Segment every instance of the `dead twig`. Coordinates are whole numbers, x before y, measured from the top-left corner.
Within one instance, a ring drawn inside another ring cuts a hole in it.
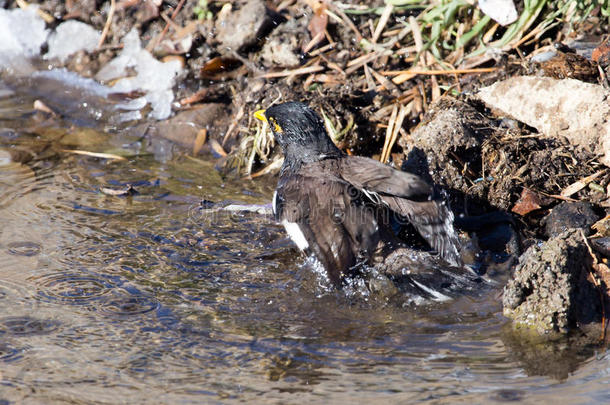
[[[153,40],[147,45],[146,49],[150,52],[159,44],[169,29],[170,25],[171,24],[167,23],[166,24],[164,28],[160,34],[156,36],[154,40]],[[182,8],[185,2],[185,0],[180,0],[180,1],[174,10],[171,16],[171,20],[173,21],[174,20],[178,13]]]
[[[56,20],[53,16],[38,8],[36,11],[39,16],[48,24],[50,24]],[[23,9],[27,9],[30,5],[24,0],[16,0],[16,2],[19,8]]]
[[[372,44],[376,43],[387,23],[391,15],[394,8],[392,4],[387,4],[384,9],[378,22],[371,40]]]
[[[492,72],[498,70],[495,66],[491,68],[479,68],[463,69],[441,70],[415,70],[385,71],[381,71],[380,73],[385,76],[393,76],[405,74],[422,75],[453,75],[460,74],[483,73],[487,73]]]
[[[180,105],[184,106],[185,105],[192,104],[200,101],[204,99],[207,95],[210,89],[206,87],[199,90],[195,93],[190,96],[184,98],[179,101]]]
[[[402,128],[402,124],[406,116],[411,110],[411,105],[409,102],[408,106],[400,105],[400,109],[396,120],[392,126],[388,125],[388,131],[386,131],[386,140],[380,161],[383,163],[387,163],[391,153],[391,149],[392,149],[398,137],[399,132]],[[389,139],[387,139],[388,133],[391,127],[391,134]],[[394,109],[391,114],[394,115]]]
[[[115,0],[111,0],[111,2],[107,18],[101,35],[97,46],[98,51],[102,46],[108,34],[111,25],[112,19],[116,10],[116,2]]]
[[[560,195],[563,197],[569,197],[586,187],[590,183],[598,177],[606,172],[605,168],[591,175],[581,179],[571,184],[561,191]]]
[[[392,110],[390,118],[388,122],[388,125],[386,129],[386,134],[382,151],[380,158],[380,162],[385,163],[385,156],[390,140],[392,136],[394,127],[398,113],[398,106],[399,105],[395,104],[392,106]]]
[[[318,72],[323,70],[326,68],[317,64],[316,66],[312,66],[301,68],[290,70],[286,70],[279,72],[272,72],[263,74],[255,77],[256,78],[276,78],[283,77],[300,75]]]
[[[118,155],[106,153],[101,153],[82,150],[64,149],[62,149],[61,152],[71,153],[76,154],[94,157],[98,158],[118,160],[126,160],[126,158]]]
[[[357,42],[361,41],[363,37],[357,28],[347,15],[341,10],[337,7],[331,2],[328,6],[332,7],[332,11],[326,9],[325,12],[328,16],[338,22],[347,26],[356,34],[356,38]]]
[[[234,129],[238,124],[240,119],[243,117],[245,108],[243,104],[242,104],[230,125],[222,141],[222,145],[224,145],[229,138]]]

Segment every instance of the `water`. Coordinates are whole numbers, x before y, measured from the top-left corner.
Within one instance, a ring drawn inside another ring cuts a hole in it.
[[[23,88],[14,93],[0,87],[0,339],[0,404],[11,403],[365,403],[492,403],[516,401],[527,403],[601,403],[610,401],[610,357],[604,349],[574,341],[540,343],[515,336],[501,313],[498,287],[446,303],[414,308],[348,296],[343,292],[329,291],[287,240],[282,229],[265,215],[201,210],[201,200],[262,204],[271,201],[275,179],[248,181],[222,179],[213,168],[213,161],[196,161],[170,151],[167,144],[151,145],[126,132],[110,135],[102,130],[75,128],[73,120],[49,119],[32,111],[33,98]],[[76,148],[99,151],[121,150],[131,157],[121,162],[61,152]],[[124,188],[129,183],[140,193],[126,198],[102,194],[99,187]]]

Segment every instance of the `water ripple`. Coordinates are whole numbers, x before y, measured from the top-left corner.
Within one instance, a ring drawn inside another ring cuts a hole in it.
[[[15,242],[8,243],[8,247],[7,252],[13,255],[24,256],[33,256],[37,255],[41,252],[42,248],[40,244],[34,242],[26,241],[17,241]]]
[[[46,319],[39,319],[27,316],[17,316],[11,317],[0,318],[0,334],[7,334],[17,336],[24,336],[45,335],[54,332],[59,326],[59,322]]]
[[[78,305],[97,299],[107,294],[113,288],[112,284],[100,278],[94,276],[73,274],[74,273],[55,273],[30,278],[29,280],[35,283],[38,287],[38,293],[35,297],[46,302],[59,302]]]
[[[122,318],[142,314],[153,311],[159,308],[160,304],[152,298],[144,296],[125,296],[123,297],[115,297],[110,299],[104,300],[99,308],[99,311],[102,315],[110,317]]]
[[[25,350],[23,348],[15,347],[6,342],[0,342],[0,362],[7,362],[5,363],[16,361],[22,358],[22,354]]]

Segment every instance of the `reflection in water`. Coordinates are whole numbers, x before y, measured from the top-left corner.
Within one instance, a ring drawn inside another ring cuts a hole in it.
[[[497,287],[487,287],[447,303],[412,308],[400,302],[330,290],[296,252],[280,228],[267,214],[214,210],[214,203],[266,204],[272,196],[274,179],[249,182],[222,180],[211,164],[170,156],[155,161],[138,138],[73,128],[47,119],[27,108],[34,100],[0,98],[0,152],[0,193],[0,401],[93,403],[140,402],[165,403],[250,402],[366,402],[375,403],[425,401],[437,403],[468,402],[600,401],[607,392],[608,357],[603,353],[594,358],[593,346],[579,346],[569,341],[546,347],[512,337],[501,314]],[[131,153],[128,161],[120,162],[63,153],[63,142],[103,153],[118,148]],[[100,187],[123,188],[130,183],[138,192],[125,197],[100,193]]]

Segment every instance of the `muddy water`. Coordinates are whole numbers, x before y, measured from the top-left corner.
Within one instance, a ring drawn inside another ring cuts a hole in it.
[[[0,404],[15,403],[346,403],[456,403],[533,402],[601,403],[610,401],[610,357],[605,350],[566,342],[535,344],[513,335],[501,314],[497,287],[448,303],[412,308],[327,290],[310,266],[297,254],[278,226],[266,215],[211,210],[210,202],[266,204],[273,194],[273,179],[251,182],[224,180],[213,170],[213,164],[172,153],[171,144],[148,142],[120,130],[111,135],[100,128],[80,128],[68,119],[52,118],[32,111],[33,98],[23,89],[12,92],[0,87],[0,382]],[[67,153],[64,148],[124,153],[129,159],[117,161]],[[130,183],[139,193],[131,196],[115,196],[99,192],[101,187],[124,189]]]

